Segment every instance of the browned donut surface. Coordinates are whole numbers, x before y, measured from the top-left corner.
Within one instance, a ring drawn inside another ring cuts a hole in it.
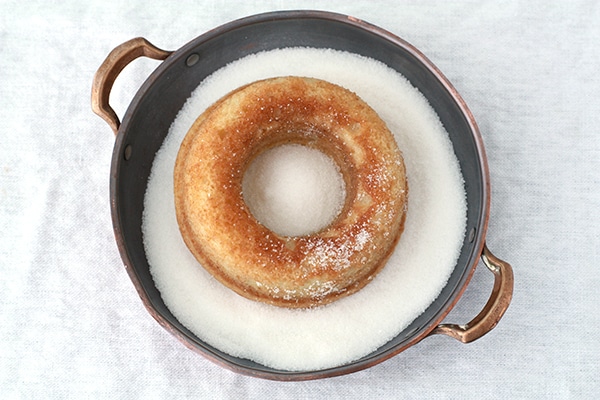
[[[322,80],[299,77],[279,77],[255,82],[231,92],[206,110],[194,123],[181,144],[174,169],[174,185],[176,213],[181,234],[187,246],[203,267],[222,283],[244,297],[278,306],[298,308],[323,305],[355,292],[365,286],[384,266],[402,233],[407,205],[408,188],[403,160],[392,134],[376,113],[355,94],[341,87]],[[340,168],[346,186],[346,199],[341,212],[329,226],[317,232],[297,237],[281,236],[271,231],[257,221],[242,198],[242,178],[251,161],[260,153],[275,146],[292,143],[313,147],[330,156]]]

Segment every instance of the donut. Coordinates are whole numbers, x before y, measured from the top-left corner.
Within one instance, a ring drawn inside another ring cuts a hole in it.
[[[319,79],[291,76],[284,76],[257,81],[236,89],[213,104],[197,118],[182,141],[175,163],[174,174],[174,194],[177,222],[184,242],[199,263],[217,280],[240,295],[249,299],[287,308],[309,308],[325,305],[356,292],[368,284],[385,265],[403,231],[408,201],[408,186],[403,158],[392,134],[376,112],[354,93],[342,87]],[[264,151],[286,144],[298,144],[316,149],[328,156],[337,164],[345,185],[345,199],[340,211],[331,223],[319,231],[300,236],[284,236],[271,231],[255,218],[244,200],[242,185],[243,176],[251,161]]]

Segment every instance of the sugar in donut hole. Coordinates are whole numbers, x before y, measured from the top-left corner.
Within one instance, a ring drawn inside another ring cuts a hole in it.
[[[176,159],[174,174],[175,209],[179,228],[186,245],[202,266],[220,282],[244,297],[282,307],[306,308],[324,305],[360,290],[382,269],[402,234],[407,206],[408,187],[402,155],[390,131],[376,113],[355,94],[341,87],[319,79],[289,76],[261,80],[236,89],[219,100],[198,117],[183,140]],[[332,159],[339,168],[345,185],[345,199],[340,211],[330,224],[315,232],[297,236],[280,235],[260,223],[252,213],[244,200],[242,183],[245,171],[256,157],[267,150],[286,144],[295,144],[317,149]]]

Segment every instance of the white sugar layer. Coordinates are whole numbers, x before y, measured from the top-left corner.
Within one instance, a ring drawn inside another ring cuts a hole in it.
[[[219,70],[204,81],[192,95],[179,113],[154,161],[145,199],[143,226],[144,243],[153,278],[166,304],[178,320],[206,342],[232,355],[250,359],[271,367],[294,371],[321,369],[344,364],[370,353],[398,334],[429,306],[444,287],[456,263],[464,237],[466,218],[466,201],[461,173],[447,133],[424,97],[401,75],[379,62],[352,54],[330,50],[296,48],[270,51],[243,58]],[[392,131],[405,160],[409,190],[408,212],[403,235],[386,266],[374,280],[358,293],[321,308],[310,310],[291,310],[270,306],[245,299],[215,281],[197,262],[185,246],[178,229],[173,198],[173,176],[174,163],[180,144],[193,122],[208,106],[233,89],[256,80],[285,75],[307,76],[326,80],[354,91],[376,111]]]
[[[319,150],[296,144],[277,146],[259,155],[250,164],[243,178],[243,195],[245,201],[255,218],[272,231],[284,236],[301,236],[316,232],[329,225],[342,209],[345,196],[344,182],[339,169],[332,159]]]

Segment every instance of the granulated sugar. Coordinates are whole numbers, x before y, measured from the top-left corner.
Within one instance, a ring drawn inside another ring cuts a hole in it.
[[[340,172],[333,160],[320,151],[306,146],[290,144],[276,147],[261,154],[251,163],[244,176],[243,185],[243,195],[245,201],[255,218],[272,231],[284,236],[299,236],[317,232],[331,223],[341,210],[345,197],[344,182]]]
[[[296,48],[271,51],[246,57],[223,68],[205,80],[189,99],[173,123],[168,136],[155,158],[146,193],[143,226],[145,248],[155,283],[171,312],[202,340],[227,353],[279,369],[294,371],[321,369],[348,363],[372,352],[397,335],[430,305],[445,285],[457,261],[465,231],[466,203],[462,177],[448,137],[437,116],[422,95],[400,75],[377,61],[339,51]],[[266,305],[243,298],[214,280],[196,261],[183,242],[177,226],[173,196],[173,177],[174,163],[180,144],[193,122],[208,106],[233,89],[256,80],[285,75],[307,76],[323,79],[352,90],[376,110],[394,134],[405,161],[409,190],[409,202],[404,232],[385,268],[361,291],[324,307],[307,310],[292,310]]]

